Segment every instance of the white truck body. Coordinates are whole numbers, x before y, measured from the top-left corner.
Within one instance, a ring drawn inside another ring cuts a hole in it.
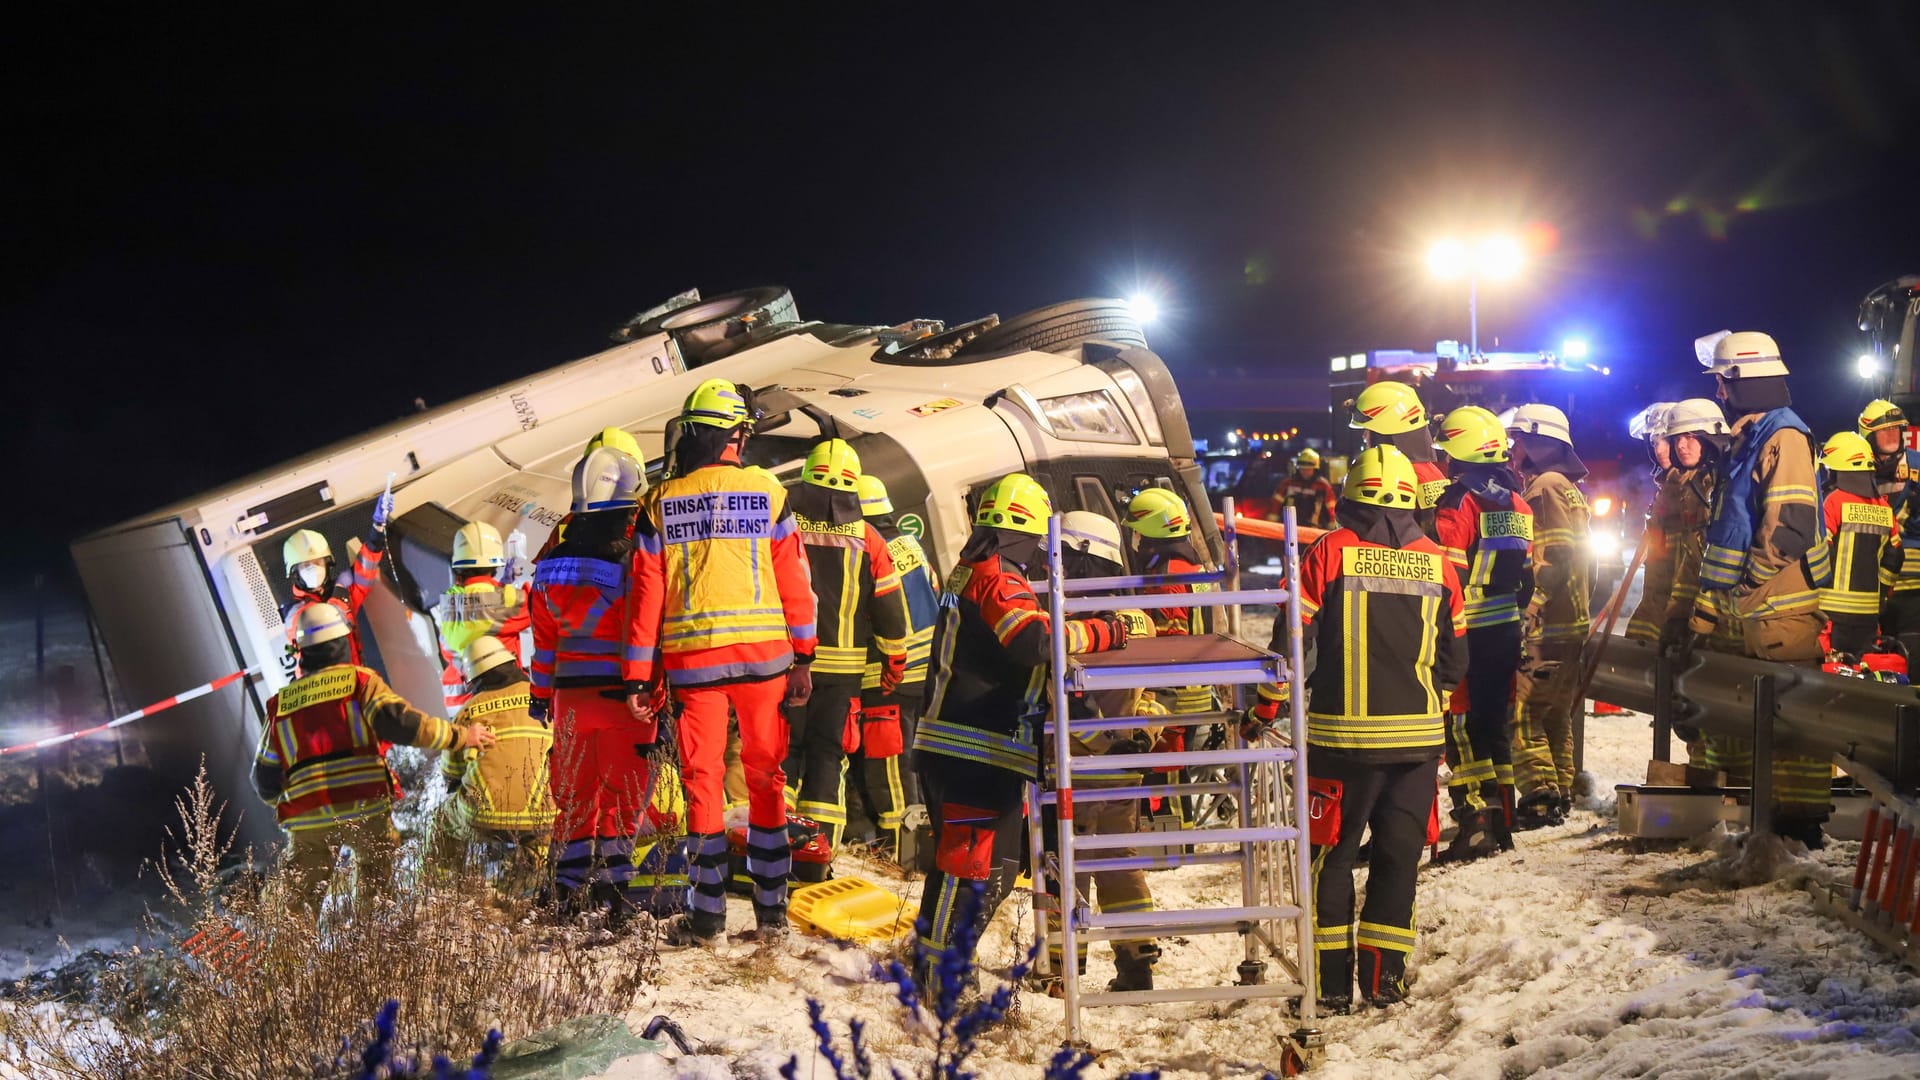
[[[158,767],[188,773],[204,754],[218,791],[244,814],[244,833],[256,845],[277,839],[271,812],[253,797],[247,778],[266,701],[292,674],[281,612],[292,597],[280,561],[280,544],[296,528],[319,529],[345,568],[349,541],[368,530],[372,504],[392,476],[396,506],[380,580],[359,614],[366,657],[405,696],[427,710],[439,707],[441,662],[432,622],[425,614],[450,579],[446,564],[454,529],[471,519],[524,535],[527,552],[537,551],[568,506],[570,471],[586,440],[608,425],[632,432],[657,472],[668,425],[693,387],[710,376],[744,382],[791,410],[765,419],[749,448],[749,459],[790,479],[825,425],[855,444],[866,468],[888,482],[902,528],[921,534],[937,567],[950,566],[969,528],[969,495],[1006,472],[1024,468],[1045,482],[1058,506],[1114,513],[1130,488],[1171,481],[1194,497],[1202,492],[1179,399],[1160,359],[1123,334],[1047,343],[1054,351],[1012,350],[919,363],[886,353],[885,329],[801,324],[691,369],[675,333],[657,333],[401,421],[74,542],[74,559],[126,693],[134,703],[151,702],[240,668],[259,668],[259,677],[161,714],[139,731]]]

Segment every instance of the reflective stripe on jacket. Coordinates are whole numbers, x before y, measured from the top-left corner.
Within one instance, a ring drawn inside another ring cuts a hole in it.
[[[643,647],[637,670],[645,682],[659,666],[674,686],[695,686],[764,679],[785,673],[794,663],[811,663],[816,647],[815,602],[802,542],[783,487],[773,477],[722,462],[700,468],[687,475],[666,479],[648,491],[642,507],[651,527],[638,536],[638,639]]]
[[[470,823],[476,827],[515,831],[546,830],[552,826],[556,812],[549,786],[548,755],[554,739],[548,726],[529,717],[530,689],[525,682],[474,694],[455,720],[484,726],[494,731],[498,742],[485,752],[473,748],[445,756],[442,774],[462,781],[455,797],[467,804]]]
[[[817,641],[812,670],[815,678],[857,679],[864,675],[870,649],[898,657],[906,654],[909,618],[900,578],[886,542],[872,525],[862,520],[841,524],[819,522],[796,514],[795,520],[808,558],[812,588],[817,600],[816,630]]]
[[[380,744],[384,741],[436,750],[450,749],[457,737],[452,726],[409,705],[373,671],[351,664],[338,664],[297,679],[269,698],[265,725],[253,769],[253,784],[263,800],[274,804],[280,825],[291,830],[316,828],[354,820],[387,810],[391,805],[391,781]]]
[[[1831,585],[1821,591],[1820,608],[1828,614],[1877,615],[1881,608],[1883,589],[1893,584],[1900,540],[1892,510],[1885,497],[1868,498],[1837,490],[1827,493],[1824,506],[1825,524],[1831,540],[1834,569]]]
[[[899,576],[909,624],[906,640],[906,673],[900,685],[910,693],[921,693],[928,673],[932,641],[939,611],[939,594],[936,576],[923,548],[915,537],[893,530],[881,529],[882,535]],[[870,650],[862,684],[863,689],[878,689],[881,674],[880,649]]]
[[[1519,595],[1532,581],[1531,544],[1534,538],[1534,514],[1524,499],[1509,492],[1506,505],[1484,498],[1457,482],[1442,495],[1435,512],[1439,546],[1462,581],[1465,624],[1470,629],[1520,621]]]

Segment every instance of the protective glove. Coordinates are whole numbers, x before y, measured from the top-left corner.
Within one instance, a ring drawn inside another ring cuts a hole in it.
[[[1249,743],[1256,742],[1263,737],[1273,731],[1274,723],[1279,716],[1280,701],[1262,700],[1246,710],[1242,716],[1241,733],[1243,739]]]
[[[547,724],[550,713],[550,699],[534,696],[530,700],[528,712],[530,718],[543,724]]]
[[[1085,616],[1072,621],[1078,625],[1084,636],[1085,647],[1076,651],[1082,653],[1096,653],[1124,648],[1128,639],[1126,623],[1116,616],[1107,614]]]
[[[375,532],[384,533],[392,514],[394,504],[392,493],[388,491],[382,494],[376,501],[372,513],[372,525]]]
[[[902,682],[906,673],[907,659],[904,654],[883,654],[880,676],[879,688],[883,694],[892,694]]]
[[[784,704],[791,706],[805,705],[812,695],[812,682],[809,664],[796,662],[787,675],[787,686]]]
[[[1686,617],[1679,617],[1665,623],[1659,633],[1657,648],[1662,655],[1671,655],[1682,646],[1691,634]]]
[[[1103,751],[1103,755],[1124,755],[1151,752],[1154,742],[1144,731],[1135,730],[1122,737],[1117,738]]]

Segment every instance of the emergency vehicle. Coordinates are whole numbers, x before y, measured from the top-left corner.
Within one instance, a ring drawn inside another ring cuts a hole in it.
[[[1915,364],[1916,333],[1920,328],[1920,275],[1906,275],[1877,287],[1864,298],[1859,309],[1858,328],[1868,335],[1872,351],[1861,359],[1860,375],[1869,382],[1882,384],[1880,395],[1890,399],[1910,417],[1920,414],[1920,365]],[[1909,449],[1920,449],[1920,427],[1908,427]]]
[[[412,702],[439,701],[441,658],[429,612],[449,583],[453,533],[467,521],[486,521],[508,537],[518,575],[570,506],[570,471],[588,438],[611,425],[635,436],[655,477],[662,467],[669,424],[694,385],[714,375],[753,386],[761,413],[747,456],[791,483],[813,443],[834,434],[849,441],[890,490],[901,530],[919,536],[937,565],[951,566],[970,528],[972,495],[1009,471],[1025,470],[1045,484],[1058,510],[1089,509],[1116,518],[1134,489],[1167,485],[1202,506],[1206,496],[1177,387],[1122,300],[1083,300],[1050,306],[1004,322],[992,315],[954,326],[923,318],[890,326],[802,321],[786,289],[763,288],[703,299],[694,291],[640,315],[617,331],[615,347],[397,422],[80,539],[71,548],[122,684],[134,700],[156,700],[238,669],[258,668],[261,676],[180,706],[141,733],[157,766],[189,774],[204,754],[220,795],[240,809],[251,841],[273,841],[273,816],[256,803],[246,780],[266,699],[292,676],[281,613],[291,597],[281,562],[281,544],[296,529],[315,529],[327,537],[342,568],[350,563],[349,541],[367,534],[373,503],[390,483],[396,502],[381,579],[359,614],[366,659]],[[1218,555],[1218,535],[1210,514],[1195,518]]]
[[[1591,471],[1581,484],[1593,513],[1591,549],[1596,562],[1595,595],[1607,595],[1624,569],[1622,555],[1637,544],[1644,524],[1640,510],[1651,500],[1651,483],[1643,478],[1650,468],[1644,446],[1629,437],[1616,400],[1610,368],[1546,352],[1496,352],[1471,355],[1457,342],[1443,341],[1431,352],[1383,349],[1331,357],[1331,461],[1338,454],[1340,469],[1360,449],[1360,431],[1347,427],[1348,403],[1370,384],[1389,379],[1415,386],[1433,419],[1463,405],[1480,405],[1497,414],[1529,402],[1557,406],[1570,418],[1576,451]]]

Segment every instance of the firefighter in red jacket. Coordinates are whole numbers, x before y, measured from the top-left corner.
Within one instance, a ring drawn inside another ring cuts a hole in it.
[[[1348,404],[1351,410],[1349,426],[1364,431],[1362,438],[1365,445],[1390,445],[1401,451],[1411,463],[1418,481],[1418,516],[1423,529],[1432,537],[1434,530],[1434,509],[1450,481],[1444,468],[1439,464],[1428,424],[1427,412],[1417,392],[1412,386],[1392,380],[1384,380],[1370,385]]]
[[[505,544],[496,528],[483,522],[468,522],[455,533],[450,562],[453,584],[434,613],[441,638],[443,700],[449,717],[456,716],[472,695],[456,658],[479,636],[496,637],[517,665],[523,662],[521,633],[530,626],[530,617],[521,589],[509,587],[500,579],[507,565]]]
[[[701,382],[683,406],[673,438],[673,473],[650,490],[643,510],[648,527],[639,536],[638,618],[642,634],[636,656],[641,680],[664,678],[680,708],[677,743],[688,800],[689,912],[666,928],[667,940],[676,944],[711,944],[724,929],[728,853],[723,782],[730,710],[738,719],[749,802],[746,865],[752,884],[758,937],[770,943],[786,935],[787,879],[792,869],[783,766],[789,740],[780,704],[801,705],[811,696],[811,667],[816,643],[815,606],[801,537],[782,485],[769,474],[741,467],[741,453],[753,430],[750,390],[723,379]]]
[[[861,461],[848,442],[836,438],[822,441],[808,453],[799,484],[790,494],[792,509],[808,559],[817,612],[814,622],[817,634],[810,699],[788,709],[791,737],[784,771],[798,778],[797,813],[818,823],[828,849],[836,847],[847,820],[845,775],[848,754],[858,746],[862,683],[870,646],[884,656],[878,689],[886,694],[898,687],[906,669],[909,620],[900,580],[885,540],[862,516],[858,491]],[[795,868],[796,877],[824,876],[827,866],[811,861]]]
[[[574,515],[565,537],[536,564],[529,603],[533,640],[530,717],[550,722],[554,735],[549,774],[555,802],[556,894],[564,908],[604,908],[615,921],[623,919],[655,895],[635,885],[634,838],[651,802],[656,773],[647,757],[657,739],[658,725],[645,670],[639,609],[633,585],[638,550],[649,527],[638,513],[637,499],[644,482],[640,463],[623,451],[603,446],[589,453],[574,474],[574,499],[584,510]]]
[[[1865,438],[1853,432],[1840,432],[1829,439],[1821,450],[1821,464],[1828,472],[1830,488],[1824,499],[1824,516],[1832,547],[1833,573],[1831,585],[1821,590],[1820,610],[1829,617],[1829,652],[1843,655],[1850,664],[1876,649],[1883,597],[1896,580],[1903,558],[1895,517],[1887,497],[1876,490],[1874,450]]]
[[[1323,536],[1302,556],[1298,594],[1304,625],[1315,910],[1315,943],[1320,1004],[1335,1015],[1349,1011],[1353,1003],[1357,960],[1359,998],[1381,1008],[1405,999],[1407,965],[1415,944],[1414,904],[1417,869],[1428,835],[1445,736],[1442,703],[1467,666],[1463,605],[1458,580],[1441,548],[1417,526],[1418,480],[1410,462],[1391,446],[1362,451],[1347,475],[1339,515],[1342,527]],[[1363,835],[1371,835],[1365,905],[1356,924],[1353,872]],[[1261,722],[1272,722],[1287,689],[1263,685],[1254,714]],[[1285,648],[1283,627],[1273,648]]]
[[[1509,467],[1509,440],[1497,416],[1482,407],[1466,406],[1451,411],[1442,421],[1439,447],[1450,459],[1453,480],[1436,507],[1438,541],[1464,587],[1463,605],[1470,660],[1448,730],[1449,791],[1458,831],[1439,861],[1466,861],[1512,850],[1513,773],[1511,715],[1523,636],[1522,614],[1530,604],[1534,581],[1530,551],[1533,535],[1533,510],[1515,489],[1519,481]]]
[[[274,806],[279,823],[291,834],[287,855],[295,900],[311,915],[316,914],[342,847],[354,852],[360,892],[388,886],[398,839],[391,822],[392,780],[384,758],[383,742],[443,751],[490,748],[495,736],[483,727],[455,726],[413,708],[372,671],[352,663],[352,634],[343,612],[330,603],[316,603],[297,614],[293,637],[304,674],[272,696],[250,779],[262,801]]]
[[[370,530],[357,551],[350,574],[336,576],[334,556],[326,536],[308,528],[297,531],[283,543],[283,560],[293,599],[281,613],[287,627],[289,656],[298,649],[294,629],[300,612],[317,603],[332,604],[343,613],[348,628],[352,663],[360,663],[362,652],[356,629],[357,615],[378,576],[378,568],[384,554],[387,525],[394,505],[391,491],[384,492],[374,503]],[[288,674],[298,673],[296,666]]]
[[[947,583],[933,642],[933,680],[926,712],[915,735],[914,754],[933,825],[937,863],[924,884],[916,973],[922,986],[951,939],[957,916],[967,909],[964,892],[979,886],[984,892],[974,917],[984,925],[1011,887],[1023,861],[1023,786],[1038,778],[1038,723],[1046,707],[1051,652],[1049,615],[1037,602],[1026,575],[1042,558],[1051,503],[1046,491],[1032,477],[1014,472],[991,485],[981,495],[972,532]],[[1065,627],[1067,652],[1081,655],[1125,646],[1125,625],[1109,614],[1070,619]]]
[[[1336,495],[1330,483],[1319,473],[1322,463],[1320,454],[1311,448],[1302,448],[1292,460],[1293,470],[1275,492],[1276,502],[1283,508],[1290,506],[1296,510],[1296,521],[1299,526],[1324,529],[1333,525]]]

